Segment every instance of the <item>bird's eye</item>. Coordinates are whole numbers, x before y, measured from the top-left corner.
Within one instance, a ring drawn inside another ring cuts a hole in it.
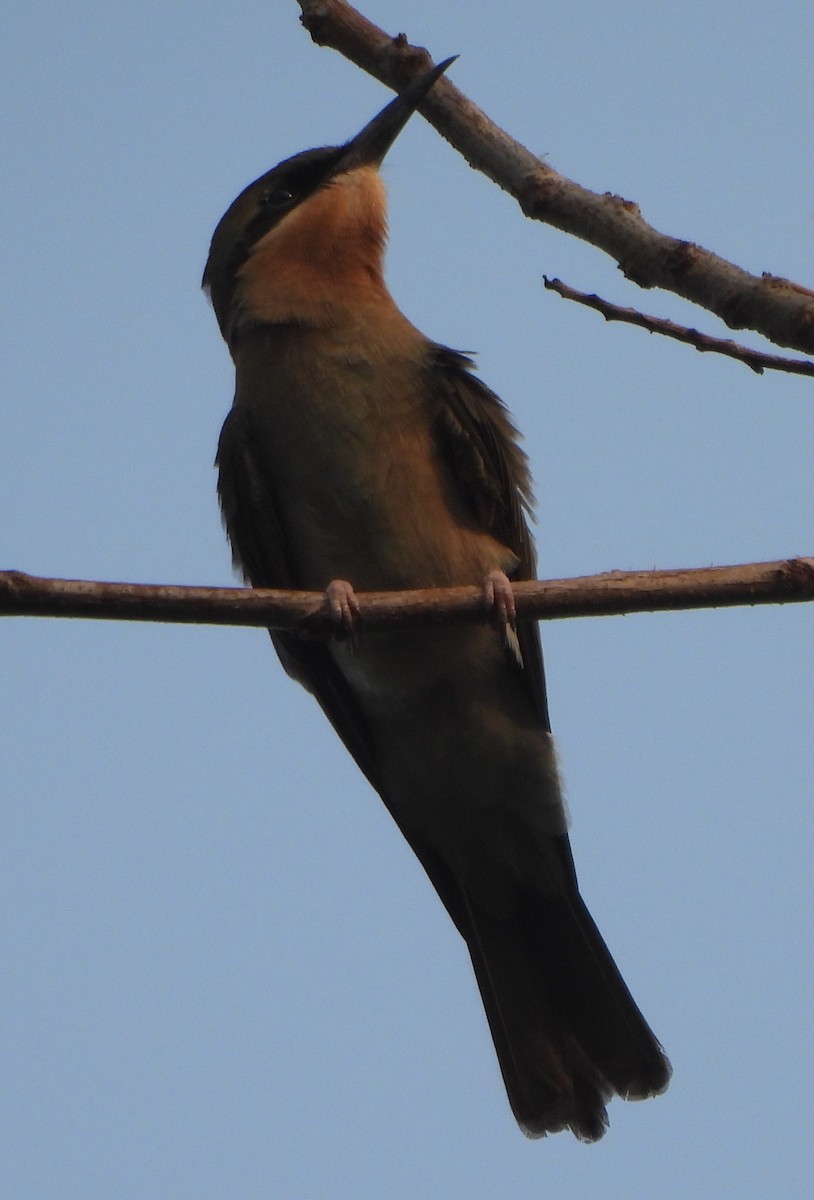
[[[294,199],[294,195],[288,188],[280,187],[281,188],[271,189],[263,194],[262,203],[265,208],[277,209],[287,207]]]

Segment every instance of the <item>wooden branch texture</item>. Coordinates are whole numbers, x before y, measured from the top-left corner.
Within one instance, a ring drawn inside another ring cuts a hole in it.
[[[814,355],[814,292],[798,284],[766,273],[757,277],[692,242],[660,233],[644,220],[636,203],[615,195],[594,193],[563,176],[505,133],[445,78],[436,84],[429,98],[419,107],[423,115],[471,164],[516,198],[525,214],[593,244],[614,258],[625,275],[642,288],[658,287],[671,291],[718,315],[731,329],[753,329],[778,345]],[[399,88],[432,61],[425,49],[411,45],[404,34],[391,37],[343,0],[298,0],[304,25],[316,43],[332,47],[390,87]],[[442,47],[444,55],[455,47]]]
[[[16,571],[0,572],[0,615],[83,618],[266,627],[319,637],[336,634],[322,593],[138,584],[41,578]],[[525,618],[546,619],[809,601],[814,600],[814,558],[796,558],[771,562],[720,567],[634,572],[617,571],[586,577],[514,584],[518,615]],[[390,593],[364,593],[357,596],[365,632],[458,620],[476,621],[485,619],[483,591],[471,586]]]
[[[761,352],[728,340],[716,338],[695,329],[679,325],[667,319],[645,314],[633,308],[619,306],[595,294],[588,294],[577,290],[557,279],[550,279],[544,276],[544,286],[566,299],[576,302],[601,313],[606,321],[618,321],[634,325],[653,333],[657,333],[691,345],[700,352],[714,352],[735,359],[760,375],[767,369],[814,377],[814,361],[793,359]]]

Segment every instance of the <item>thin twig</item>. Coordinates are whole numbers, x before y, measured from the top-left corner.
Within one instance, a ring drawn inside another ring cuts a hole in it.
[[[807,360],[797,360],[760,352],[727,339],[720,339],[686,326],[679,325],[667,319],[645,314],[633,308],[618,306],[594,293],[588,294],[577,290],[559,280],[543,276],[545,289],[554,291],[562,297],[584,305],[601,313],[607,321],[620,321],[641,327],[652,333],[660,334],[691,345],[701,352],[713,352],[736,359],[758,374],[770,369],[808,376],[814,376],[814,362]]]
[[[814,292],[794,282],[767,274],[756,276],[693,243],[662,234],[644,220],[636,204],[613,194],[593,192],[566,178],[502,130],[445,78],[437,83],[419,111],[475,167],[516,198],[525,214],[594,244],[615,259],[626,276],[643,288],[659,287],[675,293],[717,314],[732,329],[752,328],[779,345],[814,355]],[[393,38],[343,0],[298,0],[302,22],[316,43],[332,47],[390,87],[398,89],[431,61],[426,50],[409,44],[404,33]],[[450,46],[441,48],[444,54],[454,50]]]
[[[265,627],[321,637],[336,633],[322,593],[119,583],[42,578],[15,571],[0,572],[0,616],[41,616]],[[617,571],[587,577],[516,583],[514,589],[519,617],[543,619],[810,601],[814,599],[814,557],[793,559],[720,567],[632,572]],[[469,586],[397,592],[361,593],[357,599],[366,632],[460,620],[484,620],[483,589]]]

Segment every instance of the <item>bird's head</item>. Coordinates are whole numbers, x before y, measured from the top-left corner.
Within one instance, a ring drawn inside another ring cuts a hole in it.
[[[391,145],[435,82],[455,59],[450,58],[417,77],[354,137],[343,145],[307,150],[281,162],[245,188],[222,217],[214,233],[203,278],[224,337],[229,341],[244,320],[265,322],[297,319],[297,305],[317,304],[326,287],[353,287],[355,283],[379,283],[386,230],[386,198],[378,169]]]

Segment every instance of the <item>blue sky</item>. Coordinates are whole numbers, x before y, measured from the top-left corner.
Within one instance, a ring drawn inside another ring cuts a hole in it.
[[[388,816],[308,697],[285,678],[262,631],[9,619],[0,623],[3,687],[0,757],[5,784],[0,833],[2,1159],[6,1193],[18,1200],[221,1200],[225,1196],[374,1200],[578,1198],[803,1195],[809,1185],[814,974],[809,906],[812,847],[812,610],[794,606],[548,623],[543,628],[552,710],[574,822],[573,841],[583,892],[631,987],[674,1062],[670,1092],[647,1105],[611,1104],[611,1132],[593,1148],[564,1135],[529,1144],[511,1120],[465,949]],[[213,449],[232,394],[231,364],[198,283],[214,225],[237,191],[285,155],[351,135],[388,100],[387,90],[301,31],[295,0],[216,5],[144,2],[136,6],[29,4],[8,12],[3,34],[2,355],[3,436],[0,440],[0,561],[47,576],[227,585],[233,579],[214,495]],[[640,294],[599,251],[522,218],[516,206],[415,118],[385,164],[391,199],[390,285],[404,311],[431,337],[477,354],[482,376],[511,406],[535,469],[542,575],[754,561],[812,552],[812,381],[765,375],[602,319],[542,291],[541,274],[725,335],[718,321],[664,293]],[[636,200],[656,227],[702,244],[750,269],[813,281],[811,4],[532,3],[449,5],[368,0],[366,14],[441,56],[460,53],[450,77],[517,138],[583,185]]]

